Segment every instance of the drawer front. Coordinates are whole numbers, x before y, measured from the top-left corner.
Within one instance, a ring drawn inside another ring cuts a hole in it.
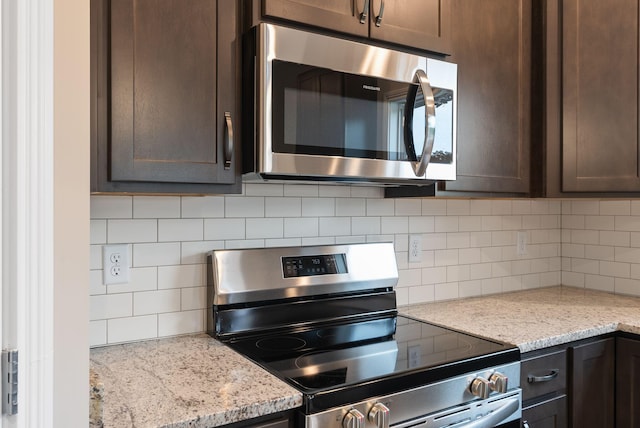
[[[526,354],[523,358],[521,368],[521,387],[523,391],[523,401],[547,394],[566,389],[567,365],[566,350],[559,351],[534,357],[527,359]]]

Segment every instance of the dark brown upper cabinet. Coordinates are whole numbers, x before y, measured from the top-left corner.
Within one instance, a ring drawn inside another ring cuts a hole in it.
[[[640,29],[638,0],[618,0],[614,2],[604,2],[596,0],[548,0],[546,4],[546,129],[548,174],[547,175],[547,196],[572,195],[566,192],[584,192],[599,193],[603,196],[620,196],[621,192],[640,193],[640,146],[638,101],[640,61],[638,33]]]
[[[458,63],[457,174],[457,180],[441,184],[439,190],[463,192],[526,194],[530,191],[530,183],[532,59],[532,0],[485,0],[478,2],[463,0],[451,0],[452,44],[452,62]]]
[[[240,51],[238,2],[215,0],[91,0],[92,71],[92,192],[184,193],[236,193],[240,192],[239,161],[239,57]]]
[[[451,51],[450,38],[450,0],[267,0],[251,0],[252,20],[250,25],[254,25],[263,18],[281,19],[324,29],[377,40],[448,55]]]

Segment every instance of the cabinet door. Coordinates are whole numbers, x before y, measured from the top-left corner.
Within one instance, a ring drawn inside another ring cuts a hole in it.
[[[621,428],[630,428],[640,426],[640,407],[638,404],[640,401],[640,341],[623,338],[617,338],[616,355],[616,427]]]
[[[567,400],[565,395],[546,401],[541,402],[529,407],[523,409],[522,414],[522,420],[523,428],[567,428]]]
[[[371,38],[426,50],[447,54],[451,52],[450,26],[451,0],[370,0],[370,18],[369,25]]]
[[[363,15],[365,4],[369,5],[368,0],[263,0],[263,16],[279,18],[359,36],[367,37],[369,32],[368,26],[369,12]]]
[[[445,190],[497,193],[528,193],[530,181],[530,160],[531,138],[530,134],[531,50],[531,35],[532,7],[531,0],[485,0],[481,2],[471,2],[467,0],[452,0],[451,8],[453,56],[450,60],[458,65],[457,181],[445,182]]]
[[[571,426],[585,428],[613,428],[615,419],[614,408],[615,378],[614,373],[615,351],[615,339],[609,338],[571,348],[572,373],[570,394]]]
[[[237,141],[238,122],[236,99],[239,94],[237,76],[237,2],[226,2],[218,8],[218,0],[112,0],[108,2],[93,0],[92,5],[92,32],[97,40],[94,45],[95,54],[92,69],[96,82],[95,126],[96,154],[92,160],[94,191],[190,192],[203,193],[239,190],[236,169],[236,150],[230,143]],[[230,184],[229,188],[211,185]]]
[[[638,37],[639,26],[638,0],[617,0],[613,2],[604,2],[600,0],[563,0],[562,7],[562,191],[593,192],[640,191],[639,161],[638,106],[639,50]]]

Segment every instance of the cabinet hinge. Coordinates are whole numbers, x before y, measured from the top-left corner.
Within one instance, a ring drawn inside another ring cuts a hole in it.
[[[18,350],[2,350],[2,362],[1,366],[2,372],[2,396],[3,400],[2,405],[2,414],[15,415],[18,411]]]

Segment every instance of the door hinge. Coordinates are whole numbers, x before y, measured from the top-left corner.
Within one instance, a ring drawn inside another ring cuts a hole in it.
[[[2,405],[2,414],[15,415],[18,411],[18,350],[2,350],[2,362],[1,366],[3,379],[2,384],[2,396],[3,400]]]

